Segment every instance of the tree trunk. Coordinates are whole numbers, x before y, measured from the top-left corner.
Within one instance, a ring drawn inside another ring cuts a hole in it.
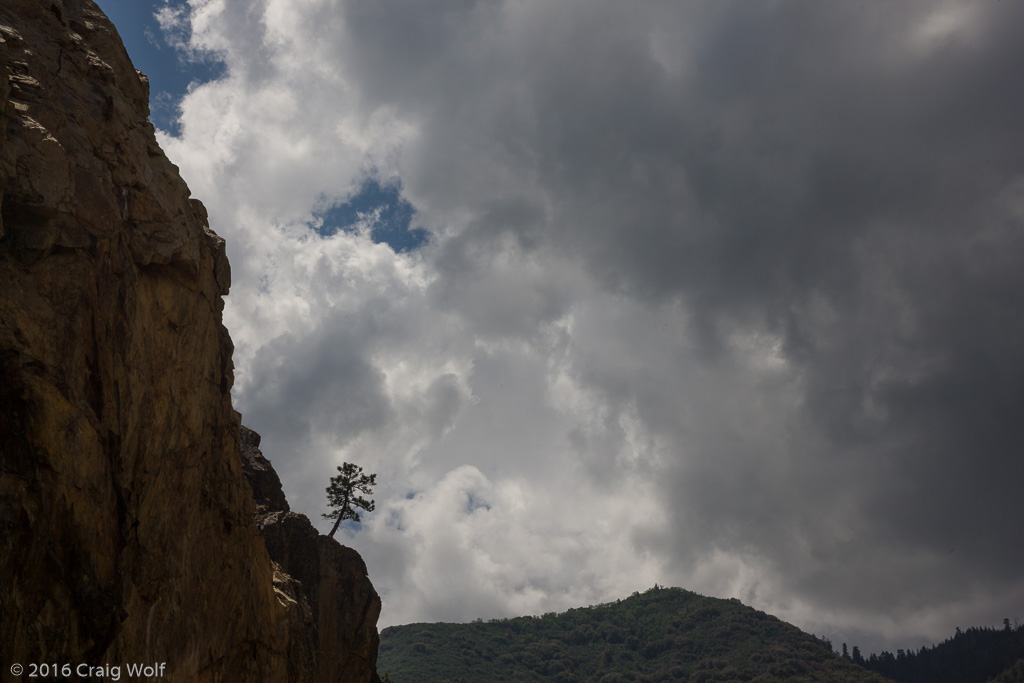
[[[341,506],[339,506],[337,519],[333,527],[328,535],[329,539],[333,537],[345,516],[345,513],[348,508],[349,500],[347,492]]]
[[[338,517],[333,527],[327,536],[332,539],[337,530],[342,520],[342,515],[339,510]]]

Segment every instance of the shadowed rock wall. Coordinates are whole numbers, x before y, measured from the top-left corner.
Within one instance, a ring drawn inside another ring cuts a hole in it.
[[[313,671],[316,675],[299,679],[300,670],[291,671],[292,679],[324,683],[335,681],[377,680],[375,669],[379,640],[376,623],[381,611],[381,602],[368,577],[365,565],[358,553],[317,532],[307,517],[290,511],[281,489],[277,474],[259,449],[260,435],[242,426],[242,450],[245,474],[252,487],[257,506],[256,520],[276,569],[275,584],[295,603],[288,605],[292,636],[290,643],[289,663],[302,662],[301,671]]]
[[[3,0],[0,4],[0,668],[6,681],[11,663],[44,662],[106,664],[167,662],[165,681],[285,681],[302,666],[288,660],[294,641],[306,641],[287,593],[302,588],[287,577],[277,577],[253,518],[255,504],[241,471],[238,416],[230,402],[232,344],[220,318],[230,277],[223,241],[209,228],[206,213],[157,145],[148,118],[148,83],[132,66],[114,28],[91,0]]]

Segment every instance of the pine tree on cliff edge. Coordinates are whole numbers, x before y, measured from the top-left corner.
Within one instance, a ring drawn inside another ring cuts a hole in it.
[[[340,474],[330,478],[330,484],[326,489],[329,507],[333,508],[330,512],[322,515],[325,519],[337,519],[328,536],[332,538],[343,520],[350,519],[358,523],[360,519],[358,508],[369,512],[374,510],[374,501],[362,497],[356,494],[363,494],[370,495],[375,484],[376,474],[364,475],[362,467],[347,462],[337,468]]]

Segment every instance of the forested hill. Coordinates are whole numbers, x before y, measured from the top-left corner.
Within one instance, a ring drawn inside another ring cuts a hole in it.
[[[955,636],[931,648],[924,647],[916,652],[900,650],[895,654],[883,652],[879,655],[872,654],[863,664],[870,669],[890,677],[901,683],[984,683],[991,680],[1001,683],[1024,683],[1024,625],[1011,626],[1007,618],[1002,629],[980,628],[957,629]]]
[[[648,682],[665,681],[883,681],[888,680],[833,653],[825,643],[774,617],[745,606],[738,601],[704,597],[680,588],[655,588],[616,602],[554,614],[462,624],[415,624],[388,628],[382,631],[377,670],[394,683],[487,682],[510,681]]]

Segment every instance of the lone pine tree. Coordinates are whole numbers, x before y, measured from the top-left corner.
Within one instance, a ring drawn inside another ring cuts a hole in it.
[[[334,509],[322,515],[326,519],[337,519],[328,536],[332,538],[343,520],[350,519],[356,522],[360,521],[359,509],[369,512],[374,510],[374,501],[362,497],[358,494],[370,495],[375,484],[376,474],[364,475],[362,467],[347,462],[337,468],[340,474],[330,478],[330,484],[326,489],[329,507]]]

